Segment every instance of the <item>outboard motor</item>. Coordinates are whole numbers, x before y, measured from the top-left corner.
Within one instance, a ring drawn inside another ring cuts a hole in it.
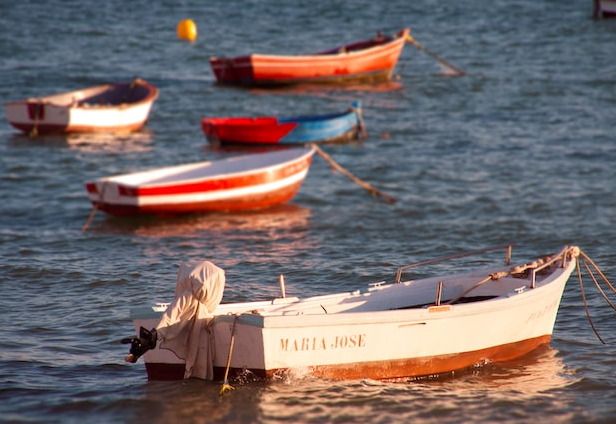
[[[130,353],[125,357],[125,361],[131,363],[136,363],[139,357],[143,355],[147,351],[156,347],[157,339],[157,334],[156,329],[148,330],[143,327],[140,327],[140,331],[139,338],[135,337],[131,338],[125,338],[121,340],[121,344],[131,344]]]

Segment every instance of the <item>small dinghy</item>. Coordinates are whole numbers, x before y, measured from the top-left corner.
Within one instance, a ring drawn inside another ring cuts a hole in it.
[[[132,81],[98,85],[73,91],[5,103],[5,108],[7,119],[12,126],[21,131],[33,136],[39,134],[58,134],[104,132],[132,132],[141,129],[146,123],[153,104],[158,96],[158,89],[144,80],[139,78]]]

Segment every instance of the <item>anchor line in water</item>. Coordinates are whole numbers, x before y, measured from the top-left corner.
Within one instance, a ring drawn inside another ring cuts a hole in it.
[[[602,344],[607,344],[599,334],[597,329],[594,324],[591,317],[584,289],[583,284],[580,266],[580,257],[587,272],[593,281],[599,292],[612,309],[616,311],[616,307],[609,299],[606,293],[601,287],[600,283],[597,279],[590,266],[599,274],[606,285],[611,289],[614,294],[616,290],[604,274],[594,262],[584,252],[580,251],[578,257],[576,257],[576,265],[580,289],[585,312],[590,325],[593,331]]]
[[[591,317],[587,303],[583,285],[580,267],[579,266],[579,258],[576,258],[576,267],[578,276],[578,280],[581,292],[582,299],[587,318],[592,329],[595,334],[600,341],[604,344],[606,344],[599,334],[595,327]]]
[[[108,181],[104,181],[99,198],[98,202],[94,203],[93,208],[86,222],[82,227],[82,232],[84,232],[88,229],[90,225],[93,220],[96,213],[102,203],[104,199],[104,194],[107,187],[107,185]]]
[[[592,260],[591,258],[587,256],[584,252],[580,252],[580,253],[585,260],[590,263],[597,272],[602,278],[603,280],[606,284],[612,291],[612,292],[616,294],[616,289],[613,284],[612,285],[604,274],[599,268]]]
[[[609,299],[604,291],[601,287],[595,276],[586,261],[582,260],[582,262],[593,281],[598,290],[607,303],[612,307],[612,309],[616,311],[616,307],[614,305]]]

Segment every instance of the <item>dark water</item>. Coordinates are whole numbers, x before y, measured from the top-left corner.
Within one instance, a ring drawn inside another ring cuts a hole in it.
[[[228,272],[224,302],[268,298],[278,293],[277,275],[285,274],[288,295],[314,295],[359,288],[377,280],[392,280],[398,265],[509,242],[519,243],[513,256],[523,260],[555,251],[565,244],[578,244],[612,279],[616,279],[616,62],[613,57],[616,22],[591,20],[592,1],[387,1],[278,2],[273,0],[193,2],[26,0],[0,3],[0,96],[4,102],[69,90],[97,83],[142,77],[161,88],[146,130],[130,136],[23,137],[0,116],[0,422],[150,422],[154,423],[247,422],[610,422],[616,414],[615,316],[588,281],[585,286],[593,320],[607,344],[603,346],[590,330],[575,277],[567,285],[551,345],[509,365],[489,365],[455,375],[406,383],[313,381],[302,376],[269,384],[237,384],[233,394],[219,399],[217,381],[146,382],[144,364],[125,365],[126,347],[117,341],[133,332],[128,309],[172,298],[177,264],[195,258],[211,260]],[[109,218],[99,212],[86,232],[81,230],[91,210],[82,182],[95,177],[230,155],[208,146],[198,120],[205,115],[307,114],[343,110],[360,99],[369,136],[364,143],[324,148],[339,163],[399,201],[391,205],[374,198],[316,156],[305,184],[289,205],[257,213],[204,215],[167,220]],[[299,53],[316,51],[409,26],[416,40],[468,73],[464,77],[448,78],[435,60],[408,44],[402,53],[395,83],[362,90],[247,91],[214,86],[208,56],[254,52]],[[176,39],[175,25],[185,17],[196,21],[200,34],[194,46]]]

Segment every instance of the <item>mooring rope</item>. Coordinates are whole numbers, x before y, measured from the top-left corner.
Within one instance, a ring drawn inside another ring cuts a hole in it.
[[[106,190],[108,181],[104,181],[99,198],[99,201],[95,203],[87,221],[86,222],[82,227],[82,232],[85,232],[88,228],[92,221],[102,201],[103,203],[105,190]]]
[[[350,110],[356,113],[358,117],[359,122],[358,127],[362,139],[366,139],[367,138],[367,134],[364,123],[362,109],[360,108],[351,107]]]
[[[405,40],[420,50],[424,52],[437,60],[442,64],[451,69],[459,75],[463,75],[466,73],[445,60],[441,57],[435,53],[429,50],[422,45],[418,42],[409,34],[405,36]]]
[[[29,133],[29,137],[36,137],[38,134],[38,126],[41,113],[42,114],[40,109],[41,107],[41,100],[38,100],[36,104],[35,109],[34,123],[33,127]]]
[[[583,252],[581,250],[580,253],[585,260],[589,262],[601,277],[608,287],[616,294],[616,288],[611,284],[607,278],[599,268],[592,260],[590,257]]]
[[[229,383],[228,376],[234,344],[236,325],[239,315],[235,315],[232,327],[230,343],[228,356],[223,383],[223,384],[220,390],[219,395],[221,396],[235,389]]]
[[[606,344],[605,342],[598,333],[591,318],[587,303],[582,280],[581,271],[579,265],[579,257],[576,257],[576,265],[579,283],[584,307],[588,320],[593,331],[599,340],[604,344]]]
[[[594,274],[588,265],[588,263],[583,259],[582,258],[582,262],[585,267],[587,271],[587,272],[595,284],[595,285],[600,293],[604,299],[612,308],[612,309],[616,311],[616,307],[614,305],[609,299],[602,288],[601,287]]]
[[[355,176],[336,162],[315,143],[309,143],[314,147],[315,151],[335,169],[341,173],[372,194],[377,195],[382,197],[390,203],[393,203],[397,201],[397,199],[380,191],[371,185]]]
[[[470,292],[480,286],[489,281],[495,281],[510,274],[510,272],[503,271],[503,272],[492,273],[482,280],[481,280],[475,284],[458,296],[445,303],[447,305],[452,304],[459,300],[465,296]]]

